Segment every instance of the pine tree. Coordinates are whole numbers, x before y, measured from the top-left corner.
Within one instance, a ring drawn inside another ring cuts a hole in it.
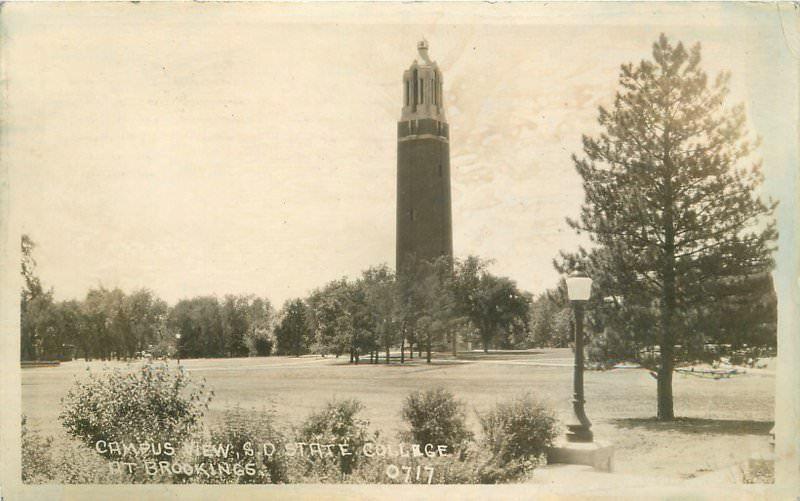
[[[696,310],[716,297],[715,289],[729,277],[749,276],[767,271],[773,266],[772,255],[777,234],[772,216],[776,203],[760,199],[756,192],[763,179],[759,163],[751,158],[756,143],[747,136],[744,106],[727,106],[729,73],[722,73],[711,83],[700,66],[701,52],[699,43],[687,51],[681,42],[673,46],[663,34],[653,46],[653,60],[621,66],[620,88],[611,110],[600,107],[599,120],[602,130],[598,137],[583,137],[584,158],[572,157],[583,181],[585,200],[579,221],[567,220],[575,230],[588,232],[593,242],[606,250],[608,272],[635,293],[657,304],[660,359],[658,375],[658,419],[668,420],[674,418],[672,391],[673,353],[680,322],[689,309]]]

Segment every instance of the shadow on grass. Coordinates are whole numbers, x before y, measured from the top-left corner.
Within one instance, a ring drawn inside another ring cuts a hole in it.
[[[775,422],[769,421],[732,420],[719,419],[687,418],[677,417],[672,421],[660,421],[655,418],[632,418],[614,419],[607,421],[611,424],[623,429],[641,429],[649,431],[678,431],[684,433],[734,435],[768,435]]]
[[[491,350],[487,353],[482,352],[458,352],[458,359],[465,360],[500,360],[509,359],[526,356],[538,355],[544,353],[543,351],[527,350]]]
[[[377,366],[386,367],[406,367],[410,368],[429,367],[451,367],[463,364],[469,364],[469,361],[440,360],[434,359],[429,363],[426,362],[424,358],[420,360],[416,358],[412,360],[407,360],[402,363],[398,360],[392,359],[388,365],[383,358],[379,363],[375,364],[371,363],[367,360],[366,362],[362,361],[357,364],[351,363],[346,360],[334,362],[330,365],[339,366],[366,367],[373,367]]]
[[[387,365],[410,365],[413,366],[418,364],[433,365],[449,365],[469,363],[482,360],[494,361],[518,359],[522,357],[529,357],[545,353],[544,351],[536,350],[491,350],[487,353],[475,351],[473,352],[458,352],[458,356],[454,357],[449,353],[435,353],[430,364],[426,364],[424,353],[421,358],[415,353],[414,359],[406,358],[405,363],[401,364],[399,354],[392,354],[390,357],[391,363]],[[361,361],[357,364],[353,364],[349,362],[349,357],[343,357],[339,359],[335,359],[334,365],[368,365],[366,366],[377,365],[369,363],[369,358],[362,355]],[[381,353],[379,365],[386,366],[385,357]]]

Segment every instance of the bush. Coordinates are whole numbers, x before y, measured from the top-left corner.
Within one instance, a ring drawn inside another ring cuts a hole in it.
[[[289,467],[286,454],[286,439],[275,425],[274,415],[270,412],[261,412],[254,410],[246,410],[237,406],[224,412],[220,423],[211,427],[209,444],[231,444],[231,449],[228,457],[202,457],[195,459],[194,464],[213,465],[215,470],[219,471],[218,465],[225,462],[230,466],[228,470],[233,471],[236,464],[243,467],[245,463],[253,463],[256,468],[256,475],[226,476],[219,475],[210,478],[198,477],[195,481],[207,483],[274,484],[289,482]]]
[[[472,434],[467,428],[465,422],[465,405],[454,397],[452,393],[442,388],[437,388],[424,391],[411,392],[405,400],[402,411],[403,418],[410,426],[410,438],[414,443],[421,444],[447,445],[449,453],[462,448],[472,438]]]
[[[495,456],[482,463],[477,472],[478,483],[485,484],[496,484],[522,481],[527,478],[534,469],[540,465],[546,464],[546,460],[544,457],[532,458],[525,460],[518,460],[502,461]]]
[[[29,429],[27,425],[27,417],[23,414],[21,418],[21,469],[22,481],[25,483],[43,483],[50,479],[53,474],[53,461],[50,453],[52,441],[51,437],[42,437],[37,433]]]
[[[197,429],[213,392],[206,394],[203,384],[194,385],[183,370],[171,371],[165,364],[157,365],[146,363],[135,371],[124,373],[118,369],[94,373],[90,372],[87,381],[76,381],[62,401],[64,409],[60,416],[60,420],[69,433],[94,450],[98,441],[153,445],[152,458],[159,460],[171,460],[163,445],[168,442],[176,449]],[[132,453],[115,455],[108,450],[102,453],[105,458],[120,460],[129,459]]]
[[[122,474],[112,472],[109,467],[110,463],[80,443],[70,442],[66,444],[61,444],[57,447],[52,447],[53,441],[52,437],[43,437],[36,431],[28,428],[26,416],[22,415],[21,450],[21,474],[23,482],[31,484],[54,483],[60,484],[109,483],[121,483],[127,481]]]
[[[484,414],[478,414],[483,434],[481,446],[491,456],[480,466],[479,479],[482,483],[492,483],[512,481],[524,477],[538,465],[544,462],[544,456],[547,447],[551,446],[557,434],[557,421],[553,413],[535,400],[528,393],[510,401],[496,404],[495,408]]]
[[[361,461],[364,444],[377,439],[377,434],[370,436],[368,429],[368,421],[357,418],[357,414],[363,409],[363,404],[354,398],[343,400],[332,400],[321,410],[311,414],[301,426],[298,434],[301,442],[310,443],[345,445],[350,455],[335,453],[331,456],[318,455],[308,456],[293,455],[293,457],[303,463],[299,469],[304,481],[340,481],[344,475],[350,474],[355,466]]]
[[[109,484],[129,483],[144,480],[137,480],[131,477],[120,469],[112,471],[110,462],[81,443],[70,440],[68,444],[62,445],[56,450],[53,460],[53,478],[51,482],[62,484]],[[162,481],[160,477],[152,481]]]

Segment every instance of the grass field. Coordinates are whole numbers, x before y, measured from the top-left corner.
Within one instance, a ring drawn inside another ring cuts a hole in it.
[[[445,387],[468,404],[470,425],[477,431],[476,411],[484,411],[498,401],[526,391],[549,403],[563,421],[571,413],[572,355],[568,348],[516,352],[464,353],[458,360],[440,359],[429,365],[414,359],[413,363],[384,365],[350,365],[345,358],[299,357],[181,360],[193,379],[203,377],[216,394],[207,417],[216,420],[224,408],[239,405],[245,408],[273,408],[285,425],[299,424],[304,417],[333,397],[358,397],[365,405],[364,417],[386,437],[393,437],[403,427],[400,411],[404,397],[412,390],[438,386]],[[751,454],[767,452],[774,409],[774,372],[755,371],[725,379],[714,380],[676,373],[674,377],[675,414],[681,418],[671,423],[656,422],[656,382],[645,369],[622,369],[607,371],[587,371],[585,376],[586,408],[597,439],[615,444],[615,472],[688,478],[746,461]],[[54,367],[23,369],[22,374],[22,409],[32,427],[61,441],[67,438],[58,421],[61,399],[76,377],[82,377],[87,367],[126,366],[122,363],[73,361]]]

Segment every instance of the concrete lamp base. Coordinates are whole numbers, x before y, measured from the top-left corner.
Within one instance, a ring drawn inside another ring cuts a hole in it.
[[[590,428],[581,424],[567,425],[568,431],[566,435],[567,442],[572,443],[589,443],[593,442],[593,434]]]
[[[573,442],[568,442],[563,439],[547,449],[547,454],[548,464],[570,464],[591,466],[596,470],[606,472],[613,472],[613,461],[614,449],[612,445],[600,442],[591,442],[587,443]]]

